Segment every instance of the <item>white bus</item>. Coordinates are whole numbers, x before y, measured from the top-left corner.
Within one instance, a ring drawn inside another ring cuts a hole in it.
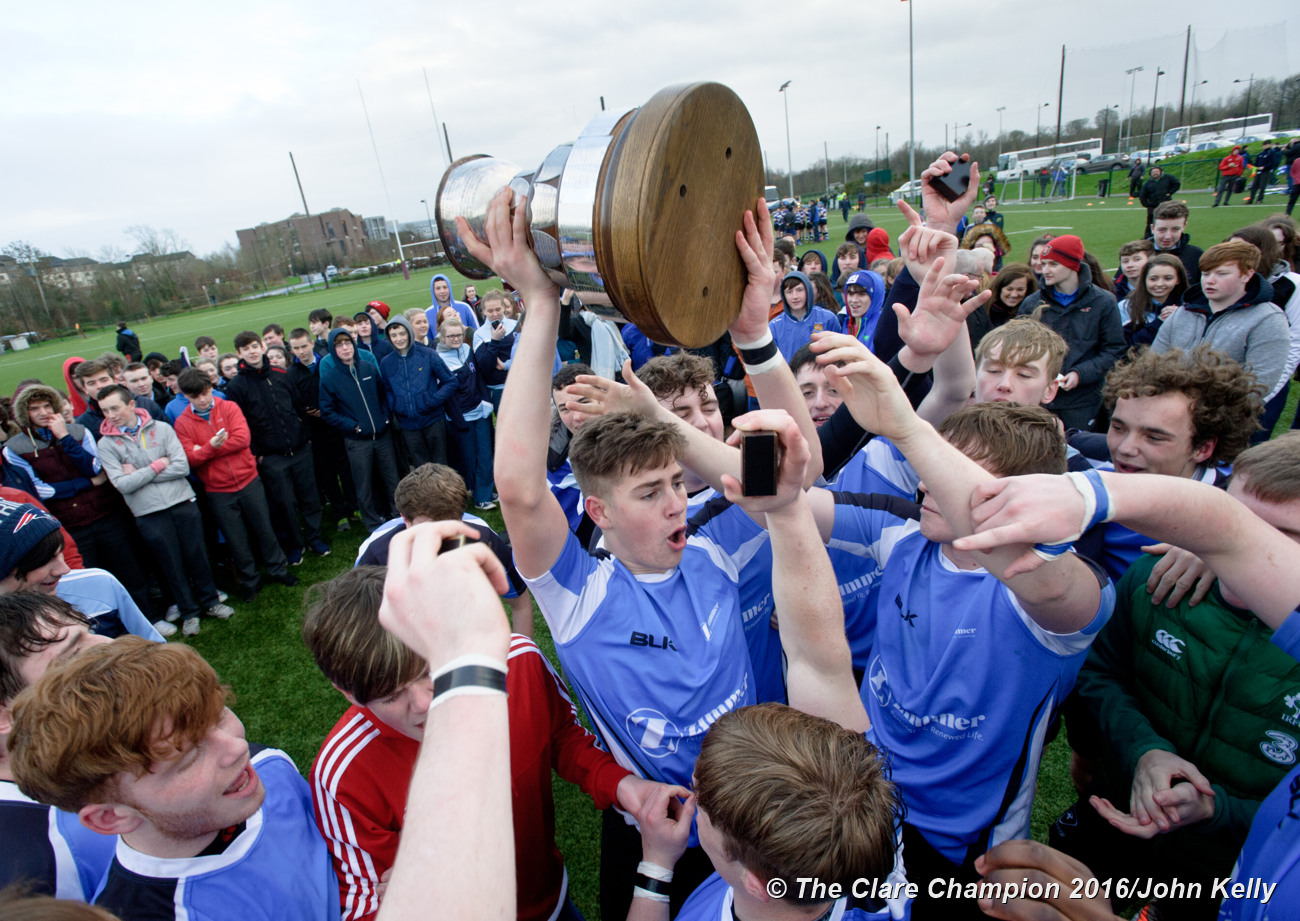
[[[1031,176],[1036,169],[1046,166],[1058,157],[1073,154],[1080,159],[1089,159],[1102,155],[1102,140],[1097,138],[1044,146],[1001,154],[998,159],[996,180],[1001,183],[1018,180],[1023,176]]]
[[[1273,113],[1261,113],[1253,116],[1232,118],[1170,129],[1163,136],[1160,150],[1170,153],[1188,151],[1197,143],[1222,140],[1226,144],[1239,137],[1267,135],[1272,132]]]

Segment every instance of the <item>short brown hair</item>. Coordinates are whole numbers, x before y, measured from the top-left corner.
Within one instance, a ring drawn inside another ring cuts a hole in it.
[[[88,378],[103,373],[113,374],[113,368],[108,361],[101,358],[97,358],[81,362],[74,370],[73,377],[80,382]]]
[[[115,778],[126,770],[142,776],[156,762],[199,743],[220,720],[230,694],[209,664],[192,648],[182,644],[160,644],[136,636],[124,636],[111,643],[98,645],[67,662],[52,667],[39,682],[21,693],[13,703],[13,728],[8,741],[12,768],[20,789],[31,798],[70,812],[117,792]]]
[[[1188,206],[1182,201],[1170,200],[1162,203],[1155,208],[1153,214],[1153,220],[1181,219],[1189,219],[1190,213]]]
[[[694,769],[697,803],[721,837],[725,854],[765,880],[811,876],[848,887],[856,877],[886,878],[894,865],[896,826],[901,816],[900,799],[881,752],[860,733],[778,703],[766,703],[729,712],[718,719],[706,735]],[[827,896],[800,898],[792,887],[787,899],[802,906],[828,901]]]
[[[1282,249],[1273,234],[1272,230],[1260,224],[1255,224],[1240,229],[1231,233],[1230,238],[1237,238],[1254,246],[1260,250],[1259,271],[1266,276],[1271,274],[1273,266],[1277,264],[1282,258]]]
[[[1243,478],[1245,490],[1262,501],[1279,504],[1292,502],[1300,498],[1300,432],[1291,431],[1243,451],[1233,462],[1233,479]]]
[[[1063,337],[1045,324],[1028,317],[1016,317],[987,333],[981,339],[975,355],[977,364],[982,363],[993,349],[998,349],[998,362],[1013,367],[1026,365],[1047,356],[1046,372],[1050,378],[1055,378],[1060,372],[1069,348]]]
[[[1119,250],[1118,255],[1121,258],[1144,252],[1150,254],[1154,252],[1154,245],[1152,240],[1148,239],[1142,239],[1128,242],[1122,245]]]
[[[90,628],[90,621],[80,611],[59,597],[33,591],[19,591],[0,595],[0,705],[13,700],[27,685],[19,673],[19,663],[57,641],[58,628],[80,624]],[[51,534],[61,534],[57,529]]]
[[[605,497],[620,480],[641,471],[664,467],[678,460],[685,448],[685,439],[672,423],[655,421],[632,413],[618,413],[598,417],[584,423],[571,440],[569,455],[572,471],[584,495]]]
[[[389,696],[428,671],[427,662],[379,624],[378,614],[383,598],[386,567],[362,566],[347,571],[332,580],[314,585],[305,596],[302,638],[321,671],[330,682],[363,705]]]
[[[1208,460],[1214,463],[1228,463],[1249,446],[1250,439],[1259,428],[1258,420],[1263,410],[1262,388],[1254,374],[1223,353],[1203,345],[1189,352],[1176,348],[1160,354],[1146,348],[1131,354],[1109,372],[1102,392],[1106,403],[1112,410],[1118,400],[1161,395],[1173,392],[1183,393],[1190,401],[1194,446],[1214,440],[1216,448]]]
[[[1242,273],[1259,271],[1262,253],[1255,245],[1238,240],[1231,240],[1213,246],[1206,250],[1199,259],[1199,267],[1202,273],[1208,272],[1226,264],[1235,263]]]
[[[409,522],[419,518],[427,518],[431,520],[460,520],[468,504],[469,494],[466,484],[460,474],[448,466],[432,463],[425,463],[402,478],[394,493],[394,502],[400,515]]]
[[[182,395],[189,397],[199,397],[213,386],[207,375],[196,367],[185,368],[179,375],[177,385]]]
[[[981,463],[997,477],[1006,477],[1037,473],[1060,474],[1066,471],[1066,443],[1057,418],[1041,406],[1029,406],[1012,403],[982,403],[962,408],[946,418],[939,428],[939,433],[951,444],[973,460]]]
[[[697,391],[703,395],[707,391],[711,392],[714,370],[711,360],[689,352],[679,351],[670,355],[656,356],[645,363],[635,374],[659,400],[669,400],[683,393]]]

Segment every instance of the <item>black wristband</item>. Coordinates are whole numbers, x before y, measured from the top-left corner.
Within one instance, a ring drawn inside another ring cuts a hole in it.
[[[641,873],[637,873],[636,878],[635,887],[643,889],[649,892],[664,896],[670,896],[672,889],[672,883],[658,880]]]
[[[744,366],[758,366],[779,354],[779,350],[774,340],[769,339],[767,343],[752,349],[737,348]]]
[[[463,665],[438,676],[433,683],[433,700],[457,688],[473,687],[502,692],[506,692],[506,674],[498,669],[480,665]]]

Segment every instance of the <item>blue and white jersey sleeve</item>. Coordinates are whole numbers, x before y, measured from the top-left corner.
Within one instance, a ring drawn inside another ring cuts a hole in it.
[[[835,518],[831,538],[827,543],[828,548],[873,560],[883,567],[888,561],[897,543],[908,535],[919,532],[919,508],[916,503],[895,495],[883,494],[862,494],[836,491],[832,493],[835,500]]]
[[[537,601],[557,646],[571,641],[579,634],[606,599],[609,582],[614,570],[613,559],[596,559],[585,550],[571,530],[559,556],[550,569],[539,577],[525,580]]]
[[[21,881],[31,886],[33,893],[82,902],[88,901],[94,894],[113,858],[118,836],[97,834],[84,827],[77,816],[34,801],[24,795],[13,781],[0,781],[0,871],[0,888]]]
[[[831,486],[837,490],[846,492],[888,494],[910,499],[915,496],[921,479],[899,449],[887,438],[877,437],[872,439],[858,452],[845,463]]]
[[[128,633],[161,643],[163,638],[143,614],[115,576],[105,570],[91,568],[71,571],[61,578],[56,588],[56,594],[75,607],[91,620],[93,633],[114,638]]]

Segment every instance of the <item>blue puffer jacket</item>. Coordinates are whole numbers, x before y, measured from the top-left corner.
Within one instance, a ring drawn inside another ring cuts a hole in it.
[[[399,427],[409,431],[416,431],[438,423],[443,419],[446,403],[457,390],[458,380],[434,350],[418,344],[412,344],[404,355],[390,346],[390,352],[380,360],[383,388],[387,406]],[[410,324],[403,318],[395,318],[388,323],[406,328],[409,341],[413,343],[415,338]]]
[[[373,439],[382,436],[386,430],[387,424],[381,384],[381,373],[372,353],[356,348],[353,363],[349,366],[337,358],[337,339],[347,331],[339,327],[331,331],[328,337],[331,353],[321,364],[319,397],[321,415],[325,422],[349,438]]]

